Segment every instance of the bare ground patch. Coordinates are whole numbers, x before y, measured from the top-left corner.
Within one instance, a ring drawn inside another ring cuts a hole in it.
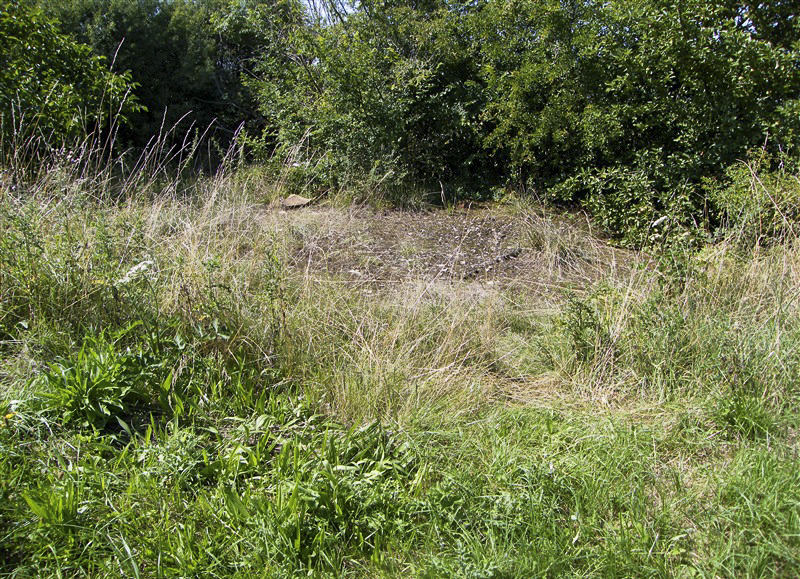
[[[496,208],[420,211],[378,210],[366,208],[337,209],[312,207],[290,212],[274,211],[277,227],[290,237],[289,264],[296,270],[316,278],[329,278],[342,282],[379,288],[410,282],[478,283],[499,288],[518,287],[551,296],[566,288],[579,289],[598,280],[627,274],[632,261],[632,253],[615,248],[592,236],[586,225],[567,218],[541,216],[534,212]]]

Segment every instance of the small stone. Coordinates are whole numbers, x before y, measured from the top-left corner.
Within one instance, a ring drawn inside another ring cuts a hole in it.
[[[312,200],[295,194],[291,194],[286,198],[281,201],[282,206],[287,209],[293,209],[302,207],[306,206],[310,204]]]

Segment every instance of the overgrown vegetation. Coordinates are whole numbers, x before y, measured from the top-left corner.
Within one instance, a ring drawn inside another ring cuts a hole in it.
[[[796,160],[798,22],[788,2],[620,2],[338,3],[92,0],[63,2],[6,0],[0,13],[0,571],[3,577],[586,577],[788,577],[800,575],[800,252],[800,182]],[[328,203],[288,213],[273,201],[294,191],[328,197]],[[386,204],[430,207],[431,200],[447,206],[432,214],[390,212]],[[455,205],[474,196],[494,199],[492,205]],[[367,199],[381,205],[371,209],[347,204]]]
[[[24,2],[5,1],[0,12],[0,161],[4,168],[14,164],[16,169],[23,167],[30,158],[63,147],[72,148],[75,144],[92,140],[95,147],[105,147],[113,140],[114,124],[125,122],[127,114],[138,111],[140,107],[131,92],[134,87],[129,73],[115,74],[107,70],[104,58],[92,55],[90,48],[76,42],[59,32],[56,21]]]
[[[149,197],[110,198],[102,180],[42,180],[3,192],[1,261],[2,411],[0,470],[1,574],[14,577],[46,575],[171,577],[396,576],[434,577],[625,576],[785,577],[799,572],[797,449],[800,336],[797,311],[800,276],[796,234],[786,227],[770,246],[751,249],[756,221],[748,211],[728,223],[729,236],[699,253],[630,254],[631,266],[567,289],[561,275],[601,258],[598,241],[525,203],[508,209],[535,231],[522,246],[542,263],[555,291],[544,296],[521,285],[482,286],[481,282],[409,278],[407,283],[369,290],[291,264],[298,249],[315,246],[330,217],[285,216],[255,205],[243,173],[224,173],[176,192],[171,184]],[[796,192],[797,179],[770,182],[747,170],[734,186],[774,198]]]

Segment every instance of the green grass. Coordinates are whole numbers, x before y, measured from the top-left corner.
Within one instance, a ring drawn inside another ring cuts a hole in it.
[[[418,280],[371,293],[290,267],[289,256],[299,239],[274,213],[264,212],[236,175],[195,183],[190,191],[113,199],[92,179],[29,184],[0,198],[0,577],[393,577],[450,578],[575,577],[788,577],[800,574],[800,465],[798,457],[800,358],[800,256],[796,238],[746,251],[737,237],[692,253],[631,254],[631,265],[602,280],[590,276],[553,297],[514,287],[478,293],[464,284],[441,285]],[[512,210],[538,230],[529,241],[552,277],[598,260],[600,241],[521,205]]]

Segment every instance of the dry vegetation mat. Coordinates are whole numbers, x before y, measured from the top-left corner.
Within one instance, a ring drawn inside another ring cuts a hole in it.
[[[314,205],[287,211],[255,201],[234,174],[196,183],[189,192],[115,199],[54,173],[29,191],[3,186],[0,210],[0,577],[159,577],[788,577],[800,574],[800,477],[798,395],[800,380],[800,256],[797,239],[748,248],[733,236],[701,249],[666,248],[651,253],[617,249],[596,235],[585,216],[559,215],[528,204],[412,212]]]
[[[422,211],[378,210],[367,208],[336,209],[332,208],[310,209],[290,214],[283,212],[277,217],[278,229],[296,240],[289,261],[290,265],[318,278],[325,274],[342,282],[361,283],[375,287],[421,281],[456,282],[478,281],[490,285],[564,288],[586,284],[628,269],[635,258],[632,252],[616,249],[590,235],[588,224],[567,216],[555,217],[506,207],[492,208],[483,207],[475,209],[434,210]]]

